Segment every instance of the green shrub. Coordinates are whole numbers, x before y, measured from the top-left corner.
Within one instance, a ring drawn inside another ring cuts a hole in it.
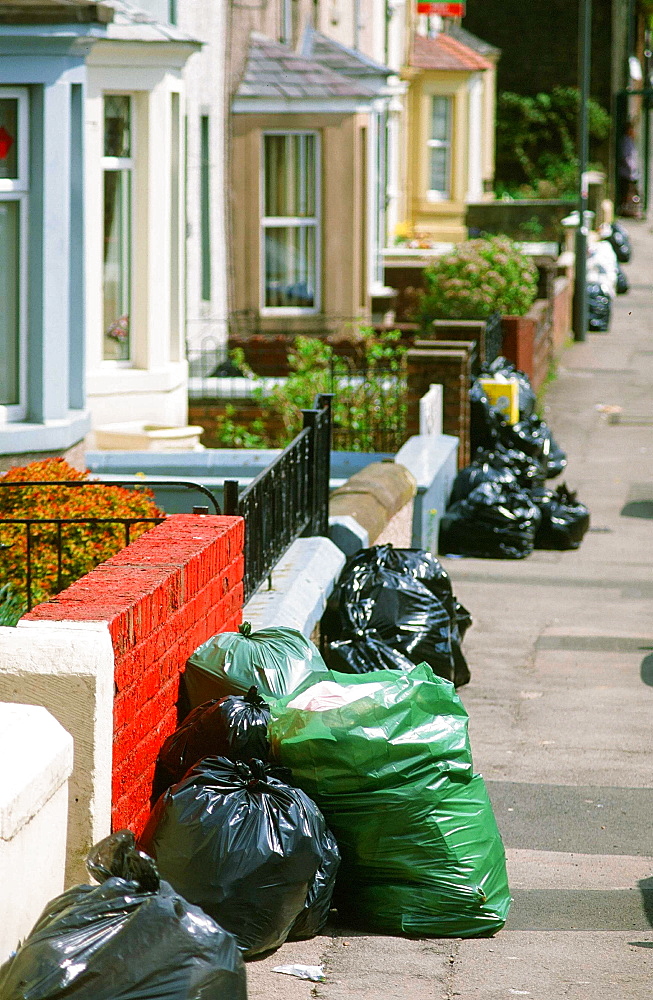
[[[370,329],[365,329],[355,335],[355,343],[364,359],[360,365],[336,354],[332,345],[316,338],[298,336],[294,341],[288,356],[289,376],[266,395],[261,386],[254,389],[255,398],[272,418],[269,425],[281,427],[278,433],[266,429],[265,422],[258,420],[247,426],[235,423],[233,406],[218,423],[221,444],[227,447],[285,447],[301,430],[303,422],[302,409],[312,409],[317,394],[334,392],[332,411],[334,447],[338,447],[340,436],[346,437],[348,451],[381,451],[394,449],[379,446],[379,442],[387,440],[388,428],[400,436],[406,414],[405,392],[401,391],[401,381],[404,377],[406,349],[400,344],[401,334],[397,331],[388,331],[377,338]],[[388,391],[388,383],[394,381],[394,391]]]
[[[26,604],[23,598],[14,591],[13,587],[9,584],[0,587],[0,626],[11,627],[15,626],[26,610]]]
[[[428,290],[420,296],[417,315],[424,329],[435,319],[440,318],[475,319],[486,318],[496,312],[506,315],[524,315],[529,309],[537,295],[537,269],[533,262],[527,257],[506,237],[490,237],[483,239],[475,239],[459,244],[452,253],[442,257],[424,271]]]
[[[10,519],[61,519],[164,517],[147,490],[129,490],[110,485],[66,488],[47,485],[54,481],[83,481],[89,478],[89,472],[81,472],[67,464],[62,458],[53,458],[13,468],[0,477],[0,481],[16,483],[38,482],[44,485],[0,490],[0,585],[10,584],[12,598],[27,603],[26,581],[27,547],[25,525],[5,523]],[[74,523],[62,525],[62,586],[66,587],[125,546],[125,531],[121,524]],[[54,523],[31,526],[32,604],[47,600],[58,591],[57,529]],[[131,541],[152,527],[152,523],[145,522],[131,526]]]

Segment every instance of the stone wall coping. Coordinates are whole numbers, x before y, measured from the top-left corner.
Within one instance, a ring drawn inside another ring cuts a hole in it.
[[[345,564],[345,554],[326,537],[299,538],[293,543],[272,572],[272,589],[262,589],[253,595],[243,609],[243,619],[251,623],[253,630],[282,625],[296,629],[308,638],[321,618],[326,607],[326,603]]]
[[[418,490],[427,488],[441,468],[444,461],[458,445],[458,437],[443,434],[438,436],[430,435],[416,435],[411,437],[402,447],[396,455],[395,462],[405,466],[417,482]]]
[[[394,462],[374,462],[349,478],[347,482],[332,493],[332,498],[358,494],[371,494],[387,512],[390,518],[415,496],[417,485],[411,473],[402,465],[398,465]]]
[[[8,841],[14,838],[18,831],[35,816],[70,777],[73,765],[73,738],[46,709],[39,706],[0,702],[0,840]]]

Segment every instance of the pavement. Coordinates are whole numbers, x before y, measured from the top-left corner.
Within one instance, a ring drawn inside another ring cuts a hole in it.
[[[536,552],[523,561],[443,559],[458,596],[475,618],[464,644],[473,679],[460,693],[469,713],[475,766],[485,777],[505,845],[513,903],[506,927],[492,938],[413,940],[352,932],[335,927],[312,941],[288,944],[266,959],[248,964],[249,1000],[322,998],[326,1000],[503,1000],[652,1000],[653,981],[653,357],[653,223],[627,221],[633,245],[632,261],[624,267],[632,288],[615,301],[609,333],[589,333],[585,342],[571,344],[562,355],[557,377],[547,392],[545,416],[570,461],[563,478],[591,509],[591,527],[578,551]],[[325,966],[327,981],[316,985],[271,972],[275,965],[296,963]]]

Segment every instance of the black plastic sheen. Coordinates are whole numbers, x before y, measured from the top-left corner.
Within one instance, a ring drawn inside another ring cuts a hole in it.
[[[269,751],[267,729],[270,713],[268,705],[257,693],[257,688],[253,685],[245,695],[230,695],[218,700],[208,701],[193,710],[174,733],[166,739],[158,755],[155,788],[156,797],[183,778],[187,771],[202,759],[211,756],[219,756],[234,760],[267,760]]]
[[[439,562],[430,552],[418,549],[396,549],[389,545],[379,545],[362,550],[349,559],[343,571],[338,588],[340,638],[331,643],[334,667],[346,672],[359,673],[386,668],[405,669],[408,665],[426,662],[436,674],[461,686],[469,681],[470,675],[462,649],[458,618],[468,627],[469,613],[457,605],[448,575]]]
[[[190,905],[165,882],[159,880],[154,862],[136,850],[132,833],[121,830],[95,846],[87,862],[89,870],[102,885],[77,885],[50,902],[17,953],[0,968],[0,997],[4,1000],[247,1000],[245,969],[235,939],[196,906]]]
[[[440,525],[440,551],[447,554],[459,554],[479,557],[517,559],[526,557],[533,551],[535,536],[541,517],[540,511],[527,494],[518,487],[505,484],[486,482],[475,488],[466,498],[454,504],[445,512]]]
[[[234,935],[246,958],[279,947],[290,935],[296,922],[301,938],[317,932],[327,917],[339,859],[337,847],[316,804],[305,794],[277,776],[280,770],[258,761],[234,763],[223,757],[212,757],[199,762],[182,781],[167,791],[156,804],[143,836],[143,845],[156,859],[160,871],[185,897],[197,904]]]

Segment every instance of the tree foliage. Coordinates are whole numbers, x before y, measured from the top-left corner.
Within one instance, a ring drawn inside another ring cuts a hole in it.
[[[497,104],[497,189],[503,186],[524,197],[562,197],[576,194],[578,179],[577,135],[580,106],[580,93],[575,87],[556,87],[549,93],[541,93],[531,96],[508,92],[500,93]],[[589,100],[588,107],[589,137],[595,144],[607,139],[610,129],[610,116],[595,100]]]

